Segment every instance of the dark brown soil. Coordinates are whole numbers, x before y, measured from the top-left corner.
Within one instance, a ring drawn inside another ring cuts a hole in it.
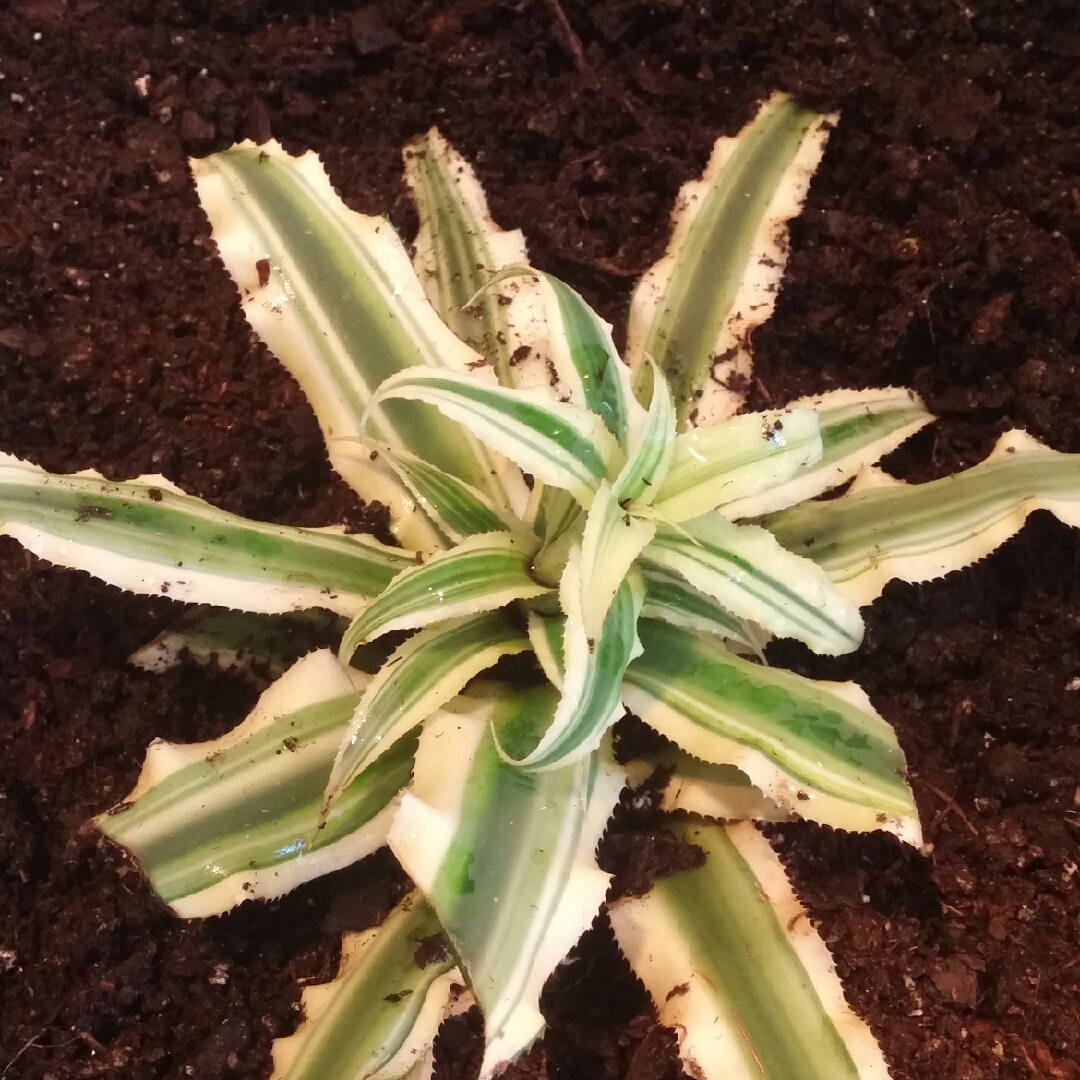
[[[477,165],[500,223],[527,228],[534,262],[572,281],[610,320],[621,322],[633,277],[660,253],[677,186],[700,170],[716,135],[734,131],[773,87],[843,113],[801,219],[776,317],[758,334],[757,405],[842,385],[912,384],[943,419],[890,462],[898,475],[923,480],[977,461],[1009,425],[1023,426],[1058,450],[1080,452],[1080,17],[1072,0],[562,0],[583,64],[544,0],[399,0],[379,6],[300,0],[0,0],[0,447],[60,472],[93,467],[117,478],[156,471],[229,509],[262,519],[318,524],[366,517],[327,465],[315,423],[295,385],[247,332],[185,172],[184,157],[273,132],[291,148],[316,147],[351,205],[415,225],[400,179],[400,144],[435,122]],[[1078,1078],[1080,1070],[1080,663],[1080,537],[1039,514],[1017,539],[973,571],[921,587],[893,585],[869,612],[869,641],[857,657],[827,663],[786,648],[783,659],[817,675],[857,678],[901,735],[933,854],[927,859],[889,840],[786,825],[772,834],[834,954],[850,999],[881,1040],[895,1076],[928,1080]],[[299,984],[333,973],[340,930],[371,925],[404,888],[401,875],[383,855],[277,903],[190,925],[173,920],[121,854],[82,826],[131,787],[150,738],[205,739],[235,724],[254,697],[237,679],[190,668],[159,678],[130,669],[124,658],[179,613],[171,601],[133,599],[79,574],[43,566],[7,539],[0,544],[0,1070],[5,1080],[84,1077],[265,1078],[271,1040],[294,1029]],[[545,993],[550,1032],[514,1075],[653,1080],[677,1075],[670,1036],[658,1027],[602,924]],[[626,814],[605,850],[612,863],[646,876],[673,854],[654,821]],[[441,1038],[442,1075],[465,1076],[476,1060],[476,1022],[464,1018]]]

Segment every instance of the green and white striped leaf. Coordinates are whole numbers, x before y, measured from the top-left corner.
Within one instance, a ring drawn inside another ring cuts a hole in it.
[[[619,447],[599,417],[583,408],[554,401],[542,390],[519,391],[494,386],[474,377],[428,368],[400,372],[383,383],[373,400],[374,405],[391,400],[422,402],[435,406],[446,418],[454,421],[539,480],[569,490],[581,504],[588,507],[597,484],[608,475],[609,467],[620,460]]]
[[[750,335],[772,312],[787,255],[787,222],[800,211],[834,117],[819,116],[777,93],[764,104],[754,119],[735,137],[718,139],[703,177],[682,186],[673,217],[673,234],[664,257],[642,277],[633,296],[627,339],[627,363],[636,371],[650,355],[667,375],[679,408],[680,427],[710,425],[727,419],[740,409],[751,370]]]
[[[582,536],[579,569],[575,571],[580,597],[572,606],[580,611],[584,633],[589,640],[598,640],[613,599],[641,552],[656,534],[656,525],[629,514],[620,504],[617,491],[605,482],[601,483],[587,516]],[[563,602],[563,612],[569,615],[569,611]],[[560,586],[560,598],[562,602],[564,590]]]
[[[765,528],[736,525],[714,512],[677,528],[661,528],[641,556],[646,567],[657,567],[676,575],[715,600],[738,618],[752,620],[771,634],[799,639],[819,654],[836,655],[853,651],[861,642],[864,627],[857,607],[834,586],[829,577],[811,562],[784,549]]]
[[[514,378],[513,317],[529,305],[528,293],[536,290],[535,282],[517,277],[498,291],[488,287],[491,278],[505,266],[527,262],[526,246],[521,230],[503,231],[492,221],[484,192],[471,165],[444,139],[435,127],[407,144],[403,152],[406,179],[418,209],[420,226],[415,245],[414,266],[429,300],[447,326],[460,338],[493,363],[499,382],[505,386],[517,385]]]
[[[721,508],[728,519],[752,518],[784,509],[821,494],[848,481],[864,466],[877,462],[934,419],[914,392],[898,388],[863,390],[839,390],[794,401],[787,407],[791,410],[814,409],[819,419],[822,451],[817,460],[810,460],[787,479],[778,476],[776,485],[743,494]]]
[[[618,901],[609,911],[617,941],[656,1004],[660,1022],[680,1033],[679,1049],[685,1073],[703,1080],[889,1080],[888,1066],[869,1028],[848,1006],[829,952],[794,894],[781,863],[765,839],[749,823],[727,826],[675,824],[679,837],[702,847],[707,857],[704,866],[657,881],[646,896]]]
[[[447,620],[422,630],[401,645],[368,684],[343,736],[325,790],[323,814],[329,811],[358,774],[365,771],[409,731],[461,691],[470,680],[502,657],[529,650],[529,639],[509,623],[500,612]]]
[[[905,780],[906,762],[892,727],[876,713],[863,691],[854,684],[816,682],[783,670],[752,663],[735,656],[711,637],[643,618],[638,626],[644,653],[627,668],[622,693],[628,709],[684,750],[703,761],[736,766],[781,809],[824,824],[853,831],[887,831],[914,845],[921,843],[920,826],[911,790]]]
[[[822,444],[817,414],[808,408],[744,414],[712,427],[690,429],[675,440],[670,466],[654,500],[654,509],[660,519],[676,522],[692,519],[719,507],[726,517],[732,517],[725,504],[738,503],[782,484],[821,456]]]
[[[471,537],[449,551],[436,554],[426,563],[403,571],[387,588],[348,628],[342,640],[338,655],[346,663],[358,645],[389,632],[416,629],[434,622],[496,610],[515,600],[530,599],[551,591],[531,577],[529,565],[539,543],[528,535],[497,532]]]
[[[646,591],[642,612],[643,617],[659,620],[740,643],[750,649],[759,649],[759,643],[749,634],[746,622],[733,616],[709,596],[695,589],[679,576],[656,568],[646,567],[643,572]]]
[[[564,666],[558,705],[543,737],[522,756],[499,743],[499,748],[509,763],[530,771],[545,771],[566,767],[597,748],[607,730],[625,713],[620,687],[626,666],[640,651],[636,628],[644,596],[642,577],[634,568],[621,583],[595,637],[589,634],[585,614],[588,584],[582,580],[580,550],[573,550],[560,585],[560,604],[565,614],[562,649]]]
[[[205,743],[178,745],[157,740],[150,745],[138,784],[124,802],[96,819],[98,828],[133,854],[155,890],[181,917],[218,915],[247,899],[279,897],[303,882],[349,865],[382,846],[396,808],[396,796],[409,781],[416,739],[404,738],[343,790],[321,830],[317,827],[325,779],[368,676],[344,670],[330,651],[322,650],[304,657],[266,691],[245,721],[225,736]]]
[[[986,461],[958,474],[914,486],[892,479],[879,470],[865,469],[846,495],[836,500],[806,503],[766,520],[767,527],[787,549],[814,560],[852,601],[861,605],[870,604],[893,577],[914,583],[933,579],[982,559],[1019,530],[1032,510],[1047,509],[1068,525],[1080,526],[1080,455],[1055,452],[1023,432],[1013,430],[1002,436]]]
[[[344,935],[338,972],[333,981],[305,987],[302,994],[303,1022],[293,1035],[273,1041],[273,1080],[394,1080],[408,1076],[424,1077],[430,1069],[434,1041],[443,1018],[456,1008],[465,988],[448,950],[422,967],[416,958],[432,951],[427,943],[441,931],[436,915],[418,892],[411,893],[393,909],[381,925],[365,932]]]
[[[427,301],[401,240],[385,219],[361,215],[344,206],[314,153],[292,158],[274,141],[259,146],[247,141],[224,152],[190,162],[202,205],[210,220],[220,255],[240,291],[243,309],[254,330],[297,379],[316,412],[333,464],[362,497],[389,505],[400,539],[414,547],[433,547],[430,529],[410,504],[398,480],[388,468],[370,460],[349,441],[360,436],[360,417],[371,408],[373,393],[390,375],[417,365],[432,365],[456,371],[472,370],[481,358],[444,325]],[[504,503],[504,484],[511,483],[484,448],[438,416],[388,403],[371,411],[372,436],[426,459],[490,495],[499,506]]]
[[[34,554],[58,565],[84,570],[100,579],[133,592],[263,613],[279,613],[317,607],[352,616],[412,560],[409,554],[363,536],[346,536],[335,530],[313,530],[258,523],[217,509],[185,493],[160,476],[145,476],[129,482],[113,483],[92,472],[56,476],[7,454],[0,454],[0,532],[14,537]]]
[[[203,606],[184,613],[167,628],[128,658],[129,663],[145,671],[159,674],[176,668],[186,656],[197,663],[235,672],[256,681],[280,676],[305,653],[328,639],[339,637],[346,624],[342,618],[325,611],[313,610],[285,616],[270,617]]]
[[[486,288],[490,292],[507,284],[529,282],[535,287],[528,297],[513,297],[509,315],[511,324],[509,343],[515,346],[512,364],[513,385],[521,389],[543,388],[551,398],[587,408],[602,418],[607,428],[625,446],[636,428],[644,422],[645,411],[635,398],[632,373],[619,357],[611,336],[611,326],[599,316],[575,290],[561,280],[527,265],[508,265],[490,280]]]
[[[404,798],[389,837],[390,846],[410,877],[422,888],[454,946],[485,1019],[487,1045],[480,1077],[488,1077],[504,1062],[514,1060],[543,1032],[544,1022],[538,1006],[542,984],[592,922],[605,895],[610,877],[597,868],[594,853],[623,784],[623,774],[605,747],[562,769],[538,773],[523,772],[500,758],[492,729],[510,746],[533,741],[545,725],[558,696],[550,686],[525,691],[506,689],[485,700],[461,698],[427,725],[422,735],[413,784]]]
[[[652,371],[652,395],[649,410],[639,421],[630,425],[629,433],[625,441],[627,461],[613,485],[617,501],[625,506],[631,503],[639,510],[650,505],[666,479],[675,446],[675,406],[667,382],[650,359],[649,364]]]
[[[554,582],[560,581],[571,549],[580,542],[586,517],[586,511],[570,492],[563,489],[546,485],[541,482],[537,484],[535,493],[538,497],[530,508],[535,510],[535,515],[531,520],[533,531],[543,538],[543,545],[534,562],[534,571],[542,580]]]
[[[454,541],[459,541],[467,536],[506,529],[514,519],[512,515],[499,512],[486,496],[457,478],[415,456],[380,443],[373,443],[374,450],[393,470],[405,485],[425,514],[439,529]]]

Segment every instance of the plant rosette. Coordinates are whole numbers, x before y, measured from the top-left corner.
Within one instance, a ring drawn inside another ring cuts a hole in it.
[[[58,477],[8,455],[0,459],[0,527],[41,557],[137,592],[235,610],[190,616],[135,658],[160,670],[178,657],[273,653],[272,617],[320,609],[348,621],[338,652],[313,651],[279,676],[236,730],[207,744],[152,743],[135,790],[96,824],[133,854],[156,892],[183,918],[222,914],[248,898],[271,898],[388,845],[416,886],[377,929],[345,937],[337,979],[305,990],[302,1026],[274,1045],[275,1080],[425,1077],[441,1021],[475,1002],[485,1018],[484,1078],[527,1050],[543,1032],[542,985],[603,908],[610,882],[594,853],[623,787],[663,767],[663,806],[676,833],[705,852],[705,862],[605,908],[620,946],[678,1040],[685,1070],[694,1077],[799,1080],[887,1077],[881,1048],[847,1004],[824,943],[805,917],[776,855],[751,822],[800,817],[851,831],[885,830],[918,846],[920,825],[896,734],[855,684],[814,681],[762,662],[770,637],[792,637],[824,656],[859,648],[864,607],[893,579],[926,581],[985,557],[1040,507],[1080,526],[1080,461],[1013,431],[975,468],[928,484],[905,485],[873,464],[933,419],[907,389],[840,390],[758,414],[741,411],[751,365],[750,332],[770,315],[785,261],[787,221],[799,211],[833,122],[777,94],[736,137],[719,139],[703,176],[680,191],[668,251],[636,286],[622,359],[608,327],[570,286],[529,265],[522,233],[497,228],[472,168],[434,130],[405,147],[406,176],[421,217],[413,258],[385,219],[362,216],[341,203],[317,158],[246,143],[191,164],[200,197],[249,322],[300,383],[318,416],[332,464],[363,498],[386,504],[400,547],[338,530],[270,526],[222,512],[155,475],[115,484],[91,472]],[[669,741],[649,761],[617,762],[610,729],[629,709]],[[512,684],[499,661],[518,656]]]

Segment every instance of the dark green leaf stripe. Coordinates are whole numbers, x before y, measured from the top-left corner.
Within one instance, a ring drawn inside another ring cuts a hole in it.
[[[61,541],[72,541],[131,560],[133,580],[116,582],[137,591],[139,562],[168,570],[179,582],[193,575],[214,575],[243,582],[296,586],[324,595],[323,606],[336,607],[334,593],[363,598],[377,595],[402,568],[410,564],[409,554],[369,540],[310,530],[256,523],[214,508],[204,502],[143,482],[116,483],[48,474],[10,458],[0,459],[0,523],[27,525]],[[62,544],[47,556],[64,563],[65,551]],[[94,564],[79,567],[96,573]],[[170,592],[164,583],[159,591]]]
[[[715,343],[741,285],[755,236],[772,199],[817,115],[784,98],[745,131],[717,182],[708,190],[673,272],[644,348],[667,375],[679,408],[680,425],[693,407],[695,393],[709,376]]]
[[[643,503],[650,503],[662,484],[671,460],[675,437],[675,408],[667,382],[656,369],[651,359],[648,364],[653,370],[651,402],[645,421],[641,428],[637,446],[627,446],[629,458],[613,487],[617,501],[625,507],[628,500],[639,500]]]
[[[558,737],[547,746],[542,755],[528,758],[528,768],[535,770],[549,769],[574,756],[580,746],[594,744],[598,735],[623,713],[620,693],[622,678],[637,641],[636,629],[642,598],[628,582],[624,582],[617,592],[605,619],[599,640],[596,644],[585,682],[575,708]]]
[[[864,447],[872,445],[887,437],[894,432],[920,422],[928,423],[934,418],[920,405],[912,401],[905,408],[894,407],[885,411],[875,411],[865,406],[854,405],[831,412],[826,409],[818,411],[823,448],[822,458],[816,467],[823,467]]]
[[[858,1069],[752,869],[721,826],[672,826],[685,841],[702,847],[707,856],[704,866],[656,881],[657,900],[667,912],[698,972],[716,1001],[722,1019],[739,1031],[745,1041],[746,1072],[729,1062],[697,1062],[706,1075],[719,1076],[731,1066],[732,1074],[760,1076],[762,1080],[859,1080]]]
[[[439,923],[431,907],[413,892],[386,919],[357,949],[348,937],[343,945],[343,969],[333,983],[319,989],[320,998],[332,991],[329,1001],[318,1005],[315,1020],[308,1020],[295,1035],[275,1043],[275,1061],[280,1057],[283,1042],[290,1043],[287,1068],[275,1070],[273,1080],[327,1080],[334,1077],[353,1079],[368,1077],[385,1067],[414,1035],[428,993],[435,981],[454,966],[448,950],[422,967],[415,960],[425,942],[440,933]],[[434,1017],[430,1037],[434,1040],[435,1026],[441,1017]],[[399,1062],[402,1073],[412,1062]]]
[[[643,615],[685,626],[689,621],[698,629],[748,644],[742,623],[714,601],[681,580],[658,571],[649,571],[644,574],[646,593]]]
[[[411,629],[447,618],[493,610],[514,600],[533,597],[550,590],[534,580],[528,569],[536,545],[502,532],[474,538],[452,551],[438,555],[428,563],[403,572],[348,628],[341,645],[340,656],[346,663],[357,645],[392,629]]]
[[[514,763],[531,771],[548,770],[560,767],[582,755],[582,747],[591,748],[597,744],[602,733],[622,715],[621,690],[622,678],[637,643],[636,627],[643,597],[643,588],[625,580],[617,592],[604,621],[598,642],[589,643],[589,653],[581,680],[571,678],[572,670],[564,674],[563,695],[572,695],[571,707],[561,714],[557,711],[550,730],[524,756],[503,744],[503,750]]]
[[[339,361],[328,353],[323,366],[358,420],[369,403],[363,397],[393,374],[405,368],[437,360],[418,344],[427,341],[427,331],[416,323],[408,305],[390,302],[398,294],[397,283],[389,278],[377,254],[367,250],[357,237],[346,232],[338,218],[343,208],[324,206],[323,193],[315,189],[298,169],[284,167],[274,158],[264,159],[252,148],[233,148],[216,157],[235,177],[234,183],[244,192],[243,204],[255,205],[277,234],[268,236],[256,213],[246,214],[246,226],[260,233],[268,251],[286,251],[297,270],[291,304],[306,328],[309,345],[325,341],[327,322],[359,374],[357,379],[339,368]],[[416,423],[416,412],[388,402],[385,411],[394,431],[410,451],[484,490],[489,484],[480,462],[456,429],[439,416],[426,416],[423,423]],[[317,311],[310,306],[313,300],[320,305]]]
[[[543,773],[525,773],[501,759],[491,732],[481,740],[468,774],[455,835],[429,895],[449,936],[458,946],[489,1025],[498,1027],[516,1008],[526,987],[525,976],[546,936],[578,858],[580,838],[599,773],[599,756],[596,752],[568,767]],[[522,746],[539,737],[558,700],[549,686],[505,695],[498,704],[492,725],[506,743]]]
[[[498,268],[486,241],[484,231],[458,187],[451,160],[443,161],[444,154],[452,153],[436,132],[430,132],[405,148],[407,171],[422,220],[427,227],[425,237],[430,246],[437,271],[435,280],[439,299],[435,306],[443,320],[459,337],[493,362],[501,385],[511,385],[506,326],[498,293],[485,287]]]
[[[552,275],[543,275],[555,294],[563,324],[563,334],[574,365],[581,379],[586,407],[601,418],[610,432],[621,441],[626,438],[627,411],[616,367],[622,362],[611,345],[609,336],[596,315],[577,292]]]
[[[626,668],[624,693],[628,706],[641,712],[646,721],[649,698],[661,703],[702,732],[757,749],[790,776],[812,788],[860,805],[878,805],[906,816],[913,814],[910,793],[904,780],[906,764],[894,733],[885,721],[846,702],[823,686],[781,669],[756,665],[731,654],[711,637],[643,617],[637,629],[645,652]],[[647,699],[638,698],[633,688],[645,692]]]
[[[506,526],[481,494],[450,474],[414,456],[383,448],[380,452],[409,489],[424,510],[430,514],[440,526],[459,537],[482,533],[497,531]]]
[[[278,865],[331,846],[374,818],[410,780],[416,737],[404,738],[353,781],[338,800],[324,828],[317,830],[320,800],[335,753],[360,696],[357,692],[312,705],[277,719],[248,738],[206,760],[197,761],[172,773],[138,798],[97,820],[106,835],[130,848],[157,892],[167,903],[198,893],[238,873]]]

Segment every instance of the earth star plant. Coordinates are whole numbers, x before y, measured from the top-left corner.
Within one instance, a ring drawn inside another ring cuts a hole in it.
[[[337,531],[264,525],[221,512],[155,476],[115,485],[90,472],[57,477],[7,455],[0,460],[1,527],[39,555],[135,591],[269,615],[320,608],[349,618],[338,653],[313,651],[271,684],[247,719],[223,738],[189,747],[153,742],[136,789],[97,824],[134,854],[157,893],[185,918],[221,914],[247,898],[269,898],[389,845],[417,887],[376,930],[346,937],[336,980],[304,991],[305,1023],[275,1046],[275,1078],[304,1079],[426,1076],[439,1023],[475,1000],[486,1019],[485,1077],[526,1050],[544,1030],[538,1003],[544,982],[601,909],[610,883],[594,853],[623,786],[663,766],[673,830],[708,853],[705,864],[607,908],[618,942],[679,1042],[690,1075],[801,1080],[887,1076],[881,1049],[847,1005],[824,944],[808,922],[772,849],[749,822],[797,816],[851,830],[885,829],[916,845],[920,827],[897,737],[856,685],[818,682],[758,662],[769,636],[794,637],[827,656],[856,650],[864,629],[859,611],[893,578],[923,581],[986,556],[1040,506],[1080,526],[1080,463],[1013,431],[973,470],[913,488],[871,466],[932,418],[908,390],[837,391],[764,413],[738,414],[750,366],[749,331],[769,315],[784,263],[786,223],[799,209],[831,123],[777,95],[735,139],[720,139],[703,177],[681,190],[669,249],[634,292],[624,363],[606,326],[571,287],[529,266],[522,236],[496,227],[472,170],[434,130],[405,148],[406,171],[422,220],[413,261],[388,223],[346,209],[314,156],[246,144],[192,164],[200,196],[250,322],[300,382],[318,416],[333,464],[363,497],[387,504],[401,548]],[[651,761],[616,762],[609,731],[628,708],[672,742]],[[153,653],[159,666],[186,640],[205,655],[251,631],[218,614]],[[532,655],[535,678],[500,681],[498,660]],[[408,633],[386,660],[374,641]],[[854,478],[840,499],[815,498]]]

